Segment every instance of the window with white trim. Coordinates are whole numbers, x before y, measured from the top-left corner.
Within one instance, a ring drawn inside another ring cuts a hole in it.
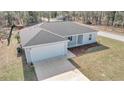
[[[89,40],[93,39],[92,38],[92,34],[89,35]]]
[[[72,41],[72,36],[70,36],[69,38],[68,36],[68,40]]]

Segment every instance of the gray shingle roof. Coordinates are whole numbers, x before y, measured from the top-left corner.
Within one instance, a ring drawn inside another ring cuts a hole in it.
[[[47,23],[39,24],[29,27],[22,29],[22,31],[20,31],[21,42],[22,46],[29,46],[43,44],[56,42],[68,40],[64,38],[61,38],[66,36],[80,34],[91,32],[96,32],[95,30],[82,26],[72,22],[49,22],[51,23]],[[44,30],[48,30],[50,32],[48,32]]]
[[[72,35],[85,33],[92,32],[96,32],[96,31],[87,27],[82,26],[73,22],[51,22],[49,23],[45,23],[41,25],[41,27],[52,32],[62,36],[67,36]]]
[[[68,40],[66,39],[61,37],[48,32],[42,30],[40,31],[29,41],[28,40],[28,44],[27,42],[24,46],[30,46],[35,45],[44,44],[56,42]]]
[[[35,35],[42,29],[39,27],[39,23],[38,25],[34,25],[34,26],[27,27],[21,30],[19,34],[20,34],[21,40],[21,45],[24,46],[27,42],[28,44],[28,40],[29,42],[34,36],[35,38]]]

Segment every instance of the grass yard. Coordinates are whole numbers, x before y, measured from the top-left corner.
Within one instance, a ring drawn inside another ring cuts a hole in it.
[[[124,42],[121,42],[107,38],[103,37],[98,37],[97,39],[100,44],[104,46],[101,46],[93,48],[88,49],[85,54],[78,57],[73,58],[71,59],[73,64],[87,77],[91,80],[124,80]],[[105,46],[109,48],[103,50],[103,49]]]
[[[7,46],[6,41],[4,44],[0,45],[0,79],[1,81],[12,80],[14,81],[19,80],[23,81],[24,80],[37,80],[35,72],[34,67],[26,64],[26,60],[24,60],[24,56],[22,56],[18,57],[17,54],[16,50],[17,46],[17,41],[14,37],[14,34],[13,37],[12,37],[10,46]]]

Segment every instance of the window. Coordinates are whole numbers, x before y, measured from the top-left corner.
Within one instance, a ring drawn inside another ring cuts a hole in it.
[[[72,41],[72,36],[70,36],[69,38],[68,36],[68,40]]]
[[[93,39],[92,38],[92,34],[89,35],[89,40]]]

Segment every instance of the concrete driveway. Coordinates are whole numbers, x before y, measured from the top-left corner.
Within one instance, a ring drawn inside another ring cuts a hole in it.
[[[98,35],[106,37],[117,40],[124,42],[124,36],[119,35],[108,32],[100,31],[99,30]]]
[[[50,81],[59,80],[69,80],[67,81],[72,80],[78,80],[85,81],[89,81],[89,79],[83,75],[80,71],[67,60],[67,58],[76,56],[70,52],[69,51],[67,56],[60,56],[53,58],[49,59],[39,62],[38,62],[34,64],[36,73],[37,75],[38,80],[52,80]]]

